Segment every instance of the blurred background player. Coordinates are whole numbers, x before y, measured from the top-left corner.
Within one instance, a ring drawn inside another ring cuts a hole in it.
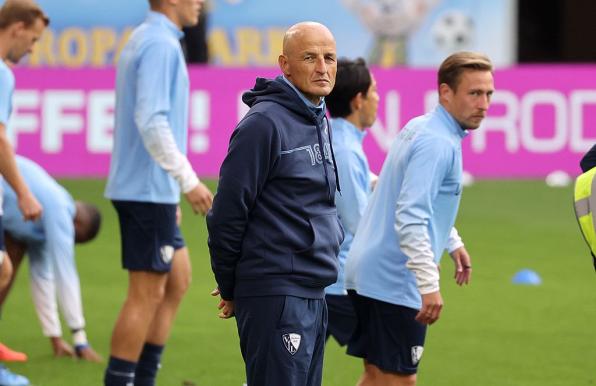
[[[324,99],[331,117],[332,141],[338,167],[338,172],[342,187],[342,194],[335,197],[338,215],[344,229],[345,236],[338,255],[339,263],[338,279],[336,283],[326,288],[326,299],[328,310],[328,318],[327,337],[333,336],[342,347],[348,342],[356,325],[356,316],[344,285],[344,264],[360,219],[366,207],[372,187],[372,175],[362,145],[366,130],[376,121],[379,96],[375,79],[362,58],[351,60],[342,58],[338,60],[336,82],[332,92]]]
[[[33,1],[23,0],[7,0],[0,9],[0,155],[0,174],[16,192],[18,199],[18,206],[25,220],[36,220],[41,214],[42,208],[26,185],[16,166],[13,148],[7,137],[7,126],[12,110],[12,96],[15,84],[14,76],[5,61],[16,63],[27,54],[31,52],[33,45],[38,41],[49,22],[48,18],[41,9]],[[0,384],[10,386],[29,385],[28,380],[24,377],[12,373],[3,366],[0,366]],[[22,360],[26,359],[2,345],[0,354],[4,355],[5,359],[15,359]],[[4,242],[0,240],[0,252],[3,256],[3,260],[7,260],[4,256]],[[4,262],[5,270],[10,263]],[[0,214],[0,232],[2,227]]]
[[[350,291],[358,319],[357,327],[349,343],[348,353],[364,359],[364,372],[357,385],[415,386],[417,369],[423,352],[427,325],[438,321],[443,305],[439,284],[438,264],[451,236],[455,239],[454,226],[461,196],[462,182],[462,157],[461,142],[470,130],[476,130],[486,115],[494,89],[492,65],[487,57],[479,53],[459,52],[444,60],[438,71],[439,105],[426,115],[414,118],[405,125],[392,145],[367,208],[363,216],[346,262],[346,286]],[[471,259],[463,245],[451,252],[456,267],[455,276],[457,284],[461,285],[469,281],[471,273]]]
[[[123,267],[129,271],[129,290],[113,331],[111,342],[111,354],[104,380],[106,386],[134,385],[139,386],[154,385],[162,353],[179,305],[190,283],[191,272],[189,255],[178,225],[180,192],[184,194],[195,213],[205,214],[211,206],[213,196],[206,186],[200,182],[186,156],[188,129],[189,77],[180,43],[182,28],[195,25],[198,21],[203,0],[150,0],[150,11],[145,21],[134,30],[120,57],[117,68],[114,145],[105,197],[111,199],[119,217]]]
[[[75,260],[75,243],[84,243],[93,240],[100,230],[101,215],[93,205],[74,201],[70,194],[39,166],[31,160],[18,156],[16,160],[18,168],[28,186],[44,207],[44,211],[39,221],[33,222],[24,221],[16,206],[17,198],[15,192],[3,181],[4,216],[3,220],[6,249],[13,266],[12,284],[25,253],[29,256],[30,281],[33,300],[44,335],[49,337],[55,356],[73,356],[92,361],[100,361],[101,357],[93,351],[86,338],[79,277],[77,272]],[[62,333],[57,303],[61,308],[62,314],[72,333],[74,349],[62,339]],[[4,304],[11,286],[10,284],[0,292],[0,306]]]

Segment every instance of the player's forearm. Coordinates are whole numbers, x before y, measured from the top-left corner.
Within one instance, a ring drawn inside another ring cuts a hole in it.
[[[434,259],[429,236],[424,226],[411,226],[402,228],[399,233],[400,249],[409,258],[405,266],[414,273],[416,280],[418,290],[422,295],[438,291],[439,289],[439,271]]]
[[[151,156],[157,163],[177,181],[183,193],[189,192],[199,184],[199,180],[186,156],[182,153],[176,144],[167,120],[162,117],[156,117],[150,121],[146,127],[141,130],[141,134],[145,147]]]
[[[6,134],[5,127],[0,124],[0,173],[13,189],[19,198],[29,193],[29,191],[25,182],[18,170],[16,163],[14,150]]]

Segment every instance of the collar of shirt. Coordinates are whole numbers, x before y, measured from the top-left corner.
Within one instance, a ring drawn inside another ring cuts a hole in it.
[[[168,31],[179,41],[184,35],[183,31],[178,28],[167,16],[162,13],[153,11],[149,11],[146,21],[147,23],[155,25],[160,25],[164,27]]]
[[[316,105],[306,98],[302,92],[293,85],[286,77],[282,75],[282,79],[297,93],[300,98],[306,105],[309,109],[313,110],[313,112],[317,113],[317,112],[325,109],[325,107],[324,98],[321,98],[321,102],[317,105]]]
[[[468,135],[469,135],[469,131],[463,128],[447,110],[443,106],[439,104],[436,108],[436,110],[440,116],[442,116],[448,125],[447,126],[452,133],[458,136],[462,139]]]
[[[332,118],[332,128],[335,136],[340,130],[346,137],[347,135],[356,139],[361,143],[362,143],[367,133],[365,130],[361,130],[357,128],[357,127],[347,120],[343,118]]]

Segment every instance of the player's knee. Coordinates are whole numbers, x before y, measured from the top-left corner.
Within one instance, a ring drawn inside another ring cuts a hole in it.
[[[0,290],[4,289],[9,283],[11,279],[12,273],[12,266],[8,256],[5,255],[1,265],[0,266]],[[1,254],[3,252],[1,251],[0,251]]]
[[[191,282],[191,277],[190,273],[183,275],[179,275],[174,283],[168,287],[167,297],[171,298],[175,300],[180,301],[184,297],[190,286]]]

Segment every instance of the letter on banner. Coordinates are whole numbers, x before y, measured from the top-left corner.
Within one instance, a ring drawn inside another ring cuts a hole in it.
[[[115,101],[115,95],[114,91],[100,90],[90,92],[87,106],[88,110],[87,147],[89,152],[94,153],[110,153],[113,146],[114,111]]]
[[[66,133],[74,134],[82,132],[84,123],[81,114],[68,113],[63,110],[83,109],[85,102],[83,92],[78,90],[71,90],[67,91],[57,90],[47,90],[43,96],[42,121],[42,131],[41,142],[43,151],[49,153],[59,153],[62,149],[62,135]]]

